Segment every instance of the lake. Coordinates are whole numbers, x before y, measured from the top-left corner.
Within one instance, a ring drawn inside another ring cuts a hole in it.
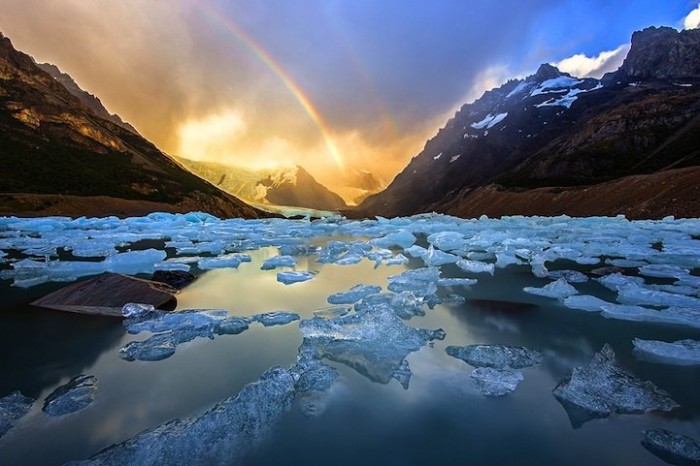
[[[434,214],[407,218],[352,221],[333,217],[319,220],[220,220],[199,212],[185,215],[157,214],[135,219],[0,218],[0,361],[0,398],[18,390],[36,401],[0,439],[1,465],[57,465],[93,457],[93,464],[172,463],[268,465],[443,464],[667,464],[641,445],[645,430],[662,428],[700,440],[700,363],[683,365],[634,350],[634,339],[669,342],[700,339],[700,220],[627,221],[623,218],[511,218],[465,220]],[[32,307],[29,302],[68,284],[109,270],[148,278],[156,270],[189,270],[198,278],[179,293],[177,311],[190,310],[180,322],[155,312],[130,320],[78,315]],[[678,406],[671,409],[641,409],[640,413],[581,414],[552,393],[577,367],[586,367],[607,343],[614,352],[618,368],[639,381],[648,381]],[[495,371],[498,380],[481,383],[473,366],[446,348],[496,344],[535,351],[537,362],[519,368],[513,361]],[[53,417],[41,409],[50,394],[80,373],[97,377],[94,402],[72,413]],[[143,351],[128,360],[121,348],[166,333],[168,356],[154,361]],[[260,317],[274,310],[297,314],[292,320]],[[248,326],[234,335],[221,329],[224,321]],[[293,265],[275,266],[276,256],[292,257]],[[499,377],[519,376],[513,388]]]

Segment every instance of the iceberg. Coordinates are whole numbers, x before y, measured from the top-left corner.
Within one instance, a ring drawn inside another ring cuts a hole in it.
[[[486,367],[478,367],[471,373],[471,377],[476,380],[477,385],[482,394],[489,396],[503,396],[514,391],[519,383],[524,379],[523,375],[520,371],[516,371],[508,369],[501,369]]]
[[[643,340],[636,337],[633,341],[635,354],[642,359],[653,362],[658,362],[676,365],[693,366],[700,366],[700,341],[689,339],[676,341],[671,343],[662,341],[652,340]]]
[[[475,279],[463,278],[442,278],[437,281],[437,286],[442,287],[462,286],[462,287],[475,285],[479,281]]]
[[[486,263],[478,261],[466,259],[461,259],[456,262],[457,267],[461,269],[466,272],[473,273],[488,273],[492,275],[494,274],[495,266],[494,264]]]
[[[251,262],[251,257],[246,254],[231,253],[221,256],[210,258],[203,258],[198,261],[198,269],[205,270],[219,268],[237,268],[242,262]]]
[[[444,338],[444,332],[424,330],[407,326],[397,316],[390,306],[383,304],[376,304],[352,314],[332,319],[314,318],[301,321],[299,328],[305,339],[305,344],[311,345],[320,357],[347,365],[374,382],[385,384],[394,379],[398,379],[406,389],[411,375],[405,358],[411,353],[418,350],[432,340]]]
[[[283,311],[274,311],[255,315],[252,319],[260,323],[266,327],[280,325],[285,325],[292,322],[300,319],[299,315],[295,313]]]
[[[425,297],[434,294],[437,290],[437,282],[440,277],[440,273],[439,269],[426,267],[406,271],[399,275],[392,276],[388,277],[388,289],[396,293],[400,293],[406,291],[411,291],[415,296]]]
[[[19,391],[16,391],[0,399],[0,438],[12,428],[16,422],[30,411],[35,401],[34,399],[22,395]]]
[[[450,356],[460,359],[473,366],[478,367],[486,367],[498,369],[518,369],[538,365],[542,359],[541,353],[535,350],[522,347],[513,347],[501,345],[492,345],[476,344],[464,347],[458,346],[448,346],[445,351]]]
[[[286,285],[307,281],[311,279],[315,276],[315,273],[308,271],[288,271],[286,272],[279,272],[277,275],[277,281],[282,283]]]
[[[667,393],[650,382],[641,380],[625,371],[618,365],[614,352],[607,343],[594,357],[588,366],[574,368],[570,377],[561,381],[554,390],[553,394],[566,410],[573,426],[578,427],[591,419],[607,417],[612,414],[639,414],[651,411],[670,411],[678,407]]]
[[[109,466],[157,464],[180,465],[203,464],[235,464],[256,447],[282,416],[291,408],[295,393],[295,376],[290,370],[278,366],[265,372],[258,381],[248,384],[234,397],[228,398],[216,404],[201,416],[194,418],[175,419],[152,429],[147,430],[124,442],[107,448],[87,460],[69,463],[74,466],[80,465]]]
[[[65,384],[57,388],[46,398],[42,410],[51,416],[61,416],[73,413],[86,408],[93,403],[95,398],[98,384],[98,380],[95,376],[85,375],[81,375],[75,377]]]
[[[524,287],[523,291],[530,294],[548,297],[550,298],[563,299],[578,293],[579,292],[564,279],[561,278],[540,288],[534,287]]]
[[[376,294],[365,297],[358,303],[354,307],[357,312],[360,312],[377,305],[381,304],[385,304],[389,306],[399,318],[406,320],[410,319],[415,316],[421,316],[425,315],[423,298],[415,296],[411,291],[405,291],[400,293],[388,293]]]
[[[573,295],[564,299],[563,303],[567,308],[582,310],[592,312],[600,312],[604,306],[608,306],[614,304],[607,301],[605,301],[594,296],[586,295]]]
[[[297,265],[297,262],[295,258],[289,255],[281,255],[266,260],[261,267],[262,270],[269,270],[274,269],[278,267],[293,267]]]
[[[370,295],[378,293],[382,290],[380,286],[366,285],[357,285],[345,292],[336,293],[328,297],[327,301],[331,304],[353,304]]]
[[[650,452],[669,464],[682,465],[700,465],[700,443],[692,438],[663,429],[652,429],[644,432],[644,438],[641,443]]]
[[[414,234],[407,230],[400,230],[400,231],[388,234],[381,238],[376,238],[371,240],[370,243],[377,247],[384,248],[398,247],[405,249],[413,245],[417,239]]]

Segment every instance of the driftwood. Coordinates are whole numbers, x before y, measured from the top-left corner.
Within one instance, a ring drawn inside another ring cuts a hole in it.
[[[115,273],[106,273],[97,277],[67,286],[32,302],[34,306],[82,314],[121,317],[121,309],[124,304],[131,302],[151,304],[157,308],[168,308],[173,309],[176,302],[176,289],[166,284]]]

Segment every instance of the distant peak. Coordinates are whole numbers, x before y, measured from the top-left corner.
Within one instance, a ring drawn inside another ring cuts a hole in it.
[[[552,65],[547,63],[541,64],[536,73],[533,77],[538,82],[542,82],[549,79],[553,79],[565,75],[558,68]]]

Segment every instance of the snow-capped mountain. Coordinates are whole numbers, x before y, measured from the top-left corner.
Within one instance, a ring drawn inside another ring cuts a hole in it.
[[[666,170],[700,165],[700,30],[676,31],[670,28],[650,28],[633,34],[631,50],[621,68],[599,79],[574,77],[544,63],[535,74],[522,80],[513,80],[486,93],[474,103],[464,105],[383,192],[368,198],[358,209],[364,214],[402,215],[435,210],[461,215],[563,213],[583,215],[626,213],[639,216],[657,216],[664,213],[660,195],[655,190],[637,191],[638,203],[652,197],[659,202],[642,212],[615,201],[615,191],[610,191],[607,203],[599,202],[584,211],[577,210],[575,200],[586,199],[580,186],[593,186],[634,175],[665,174],[660,178],[670,183],[679,178]],[[578,195],[539,197],[538,206],[524,201],[535,188],[557,187],[559,193],[569,189],[579,190]],[[699,194],[685,191],[674,207],[676,212],[683,211],[682,202],[700,214]],[[517,193],[495,210],[497,196],[486,193],[495,192]],[[479,203],[471,202],[477,194]],[[700,181],[700,170],[694,175]]]
[[[229,193],[253,203],[300,207],[322,210],[338,210],[348,207],[342,198],[319,183],[301,166],[282,168],[253,170],[242,167],[201,161],[195,161],[184,158],[177,158],[185,167]]]

